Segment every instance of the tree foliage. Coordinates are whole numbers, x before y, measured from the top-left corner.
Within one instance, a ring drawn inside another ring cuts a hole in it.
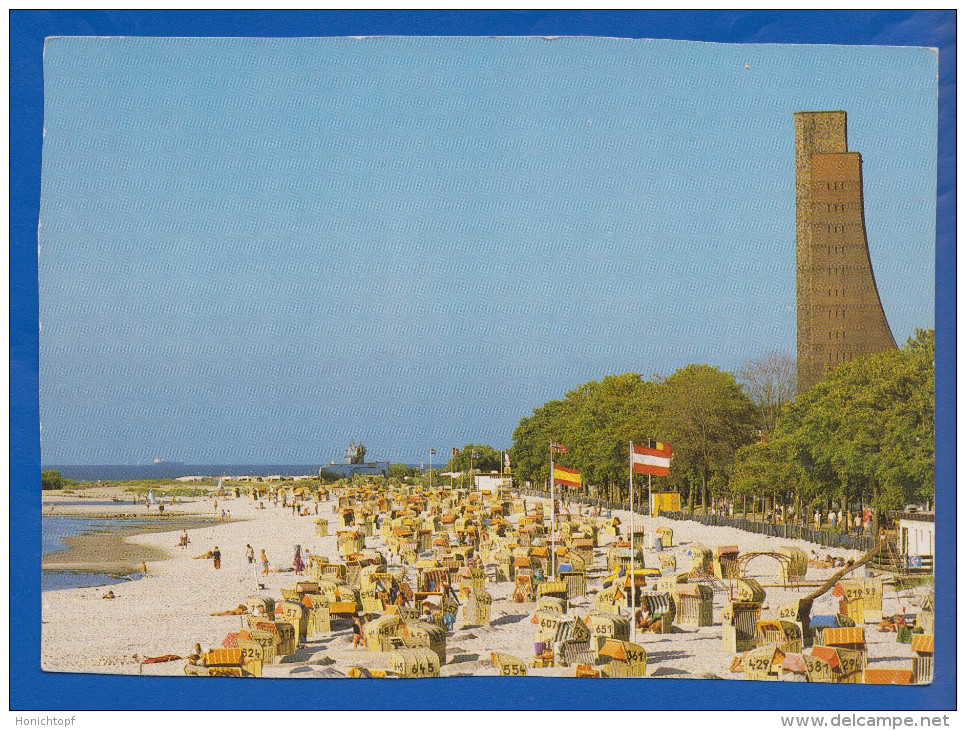
[[[930,501],[934,493],[934,368],[935,336],[933,330],[918,330],[902,349],[855,359],[833,369],[824,380],[794,400],[778,423],[777,437],[789,447],[789,458],[806,477],[799,486],[806,498],[825,497],[849,503],[859,501],[879,509],[897,509],[908,503]]]
[[[58,490],[62,489],[64,485],[64,481],[59,471],[55,469],[42,470],[42,490]]]
[[[567,393],[564,400],[548,402],[523,419],[514,432],[513,456],[515,477],[544,485],[549,480],[550,440],[559,441],[567,446],[568,452],[556,458],[557,462],[581,471],[583,484],[600,487],[602,492],[618,499],[625,499],[628,480],[629,442],[643,444],[650,440],[671,441],[675,455],[675,465],[681,465],[686,472],[700,474],[702,485],[719,470],[727,474],[735,447],[751,439],[751,405],[732,376],[706,365],[695,365],[681,370],[663,381],[645,381],[639,373],[626,373],[587,383]],[[688,477],[673,481],[676,486],[689,485]]]
[[[469,472],[472,464],[472,470],[485,473],[500,470],[501,462],[501,452],[489,445],[468,443],[459,449],[459,453],[451,456],[444,470],[450,472]],[[476,456],[472,456],[475,451]]]

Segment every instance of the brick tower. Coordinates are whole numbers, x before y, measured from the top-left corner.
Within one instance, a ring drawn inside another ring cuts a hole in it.
[[[854,358],[896,348],[876,287],[865,230],[861,161],[860,153],[847,151],[846,111],[810,111],[795,113],[796,214],[797,352],[798,391],[803,392],[822,380],[828,369]]]

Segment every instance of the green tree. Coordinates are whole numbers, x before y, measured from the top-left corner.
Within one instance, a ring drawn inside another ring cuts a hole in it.
[[[458,454],[451,456],[445,467],[445,471],[469,473],[471,466],[474,472],[487,473],[493,471],[499,471],[501,466],[501,452],[489,445],[469,443],[460,448]],[[475,452],[477,456],[471,456]]]
[[[414,477],[419,475],[419,469],[416,467],[411,467],[403,463],[398,463],[394,464],[391,464],[388,469],[388,477],[399,480],[408,477]]]
[[[659,384],[660,415],[658,425],[662,439],[672,443],[673,455],[671,480],[687,487],[689,510],[694,510],[696,494],[701,494],[704,506],[710,502],[709,481],[716,475],[714,483],[726,484],[733,466],[736,450],[754,441],[754,407],[732,375],[709,365],[692,364],[678,370]]]
[[[935,426],[934,377],[935,334],[933,330],[918,330],[902,349],[855,359],[833,369],[824,380],[796,398],[780,421],[778,431],[791,445],[791,456],[807,475],[815,493],[825,500],[835,500],[846,504],[857,501],[874,507],[876,511],[898,508],[909,502],[931,501],[934,493],[934,430]]]
[[[42,490],[59,490],[63,488],[64,482],[59,470],[53,469],[48,469],[46,470],[42,470]]]

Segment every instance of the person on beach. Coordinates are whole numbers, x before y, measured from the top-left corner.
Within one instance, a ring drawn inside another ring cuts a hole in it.
[[[230,523],[231,515],[230,510],[227,510],[226,515],[226,522]]]
[[[296,575],[302,575],[304,571],[305,566],[302,557],[300,547],[296,546],[293,562],[293,566],[295,569]]]
[[[211,554],[212,559],[213,563],[214,569],[220,569],[221,565],[221,554],[218,547],[216,545]]]
[[[353,633],[353,640],[352,645],[354,649],[361,643],[364,649],[366,646],[366,640],[363,631],[363,622],[358,613],[353,616],[353,625],[352,629]]]
[[[269,562],[263,547],[260,552],[260,560],[262,564],[262,575],[267,575],[269,572]]]
[[[249,564],[253,564],[255,555],[254,554],[254,549],[250,544],[246,544],[246,557]]]

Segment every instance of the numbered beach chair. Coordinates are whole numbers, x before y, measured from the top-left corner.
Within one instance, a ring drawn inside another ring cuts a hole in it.
[[[680,583],[675,585],[673,595],[676,607],[676,621],[682,628],[698,628],[713,625],[713,591],[708,585]]]
[[[599,651],[599,660],[603,663],[602,674],[612,677],[645,677],[647,656],[644,648],[636,643],[614,639],[607,639]]]
[[[490,654],[491,660],[496,668],[500,676],[527,676],[527,666],[525,662],[512,655],[495,651]]]
[[[630,621],[627,617],[597,612],[591,612],[587,617],[587,625],[594,638],[591,643],[596,653],[608,639],[616,639],[626,641],[630,640]]]
[[[436,653],[426,647],[415,647],[413,648],[401,648],[393,650],[389,657],[390,671],[396,676],[403,678],[421,678],[440,677],[440,660]]]

